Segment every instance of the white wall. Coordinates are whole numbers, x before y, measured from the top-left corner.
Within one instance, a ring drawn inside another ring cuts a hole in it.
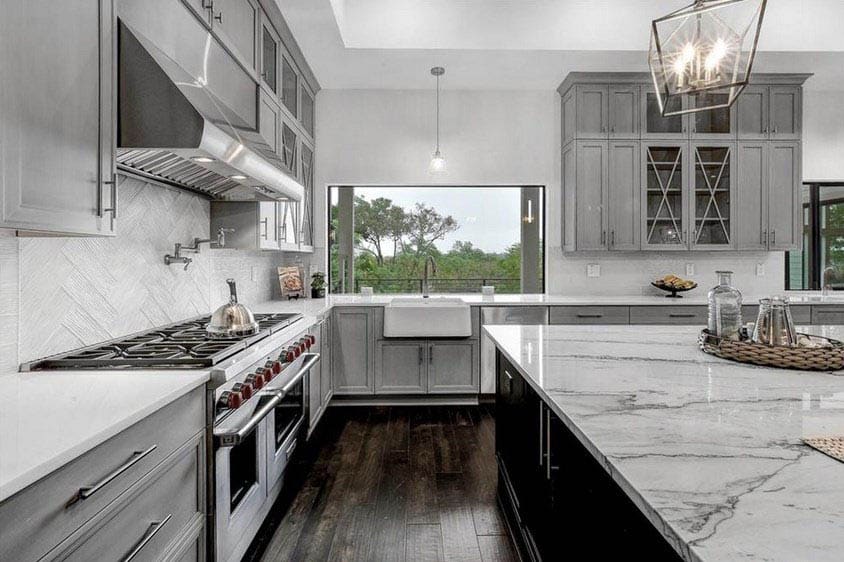
[[[704,287],[715,281],[714,270],[728,268],[736,271],[736,286],[754,294],[778,291],[783,288],[783,253],[645,253],[564,257],[560,247],[560,121],[559,98],[555,91],[443,91],[441,99],[441,146],[448,165],[448,173],[436,178],[427,174],[427,167],[434,144],[434,96],[431,90],[322,90],[317,97],[317,139],[316,186],[324,190],[326,185],[363,183],[386,184],[537,184],[546,186],[547,292],[558,294],[636,294],[658,292],[648,285],[653,278],[669,273],[684,275],[686,262],[695,264],[695,277]],[[317,245],[324,248],[324,191],[317,194]],[[601,278],[586,278],[586,264],[602,264]],[[764,265],[765,276],[756,277],[756,264]]]
[[[821,91],[805,90],[804,94],[803,177],[807,180],[828,180],[844,181],[844,91]]]

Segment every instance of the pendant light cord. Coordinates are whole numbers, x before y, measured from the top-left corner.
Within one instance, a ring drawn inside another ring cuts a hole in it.
[[[440,146],[439,144],[440,134],[439,128],[440,120],[440,102],[439,98],[440,92],[440,88],[439,83],[440,77],[438,74],[436,77],[436,151],[438,155]]]

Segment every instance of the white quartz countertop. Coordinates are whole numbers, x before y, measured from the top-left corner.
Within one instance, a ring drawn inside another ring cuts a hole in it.
[[[486,326],[487,333],[549,405],[686,560],[787,560],[840,561],[844,552],[844,464],[801,444],[801,437],[844,435],[844,374],[792,371],[742,365],[706,355],[696,347],[698,328],[673,326]],[[844,340],[844,326],[800,329]]]
[[[4,397],[0,412],[0,502],[192,390],[208,382],[208,373],[204,371],[40,371],[33,372],[0,374],[0,393]]]
[[[699,287],[695,290],[685,294],[684,298],[665,298],[664,294],[595,296],[580,296],[525,294],[500,294],[488,297],[477,294],[435,294],[431,298],[440,297],[458,298],[474,306],[655,306],[707,305],[707,290]],[[325,298],[315,299],[274,300],[256,304],[248,304],[254,312],[300,312],[308,316],[319,316],[334,306],[387,306],[394,298],[421,297],[417,294],[396,295],[365,296],[357,295],[331,295]],[[814,292],[783,292],[793,305],[844,305],[844,296],[837,295],[824,297]],[[758,304],[759,299],[771,295],[743,295],[743,304]]]

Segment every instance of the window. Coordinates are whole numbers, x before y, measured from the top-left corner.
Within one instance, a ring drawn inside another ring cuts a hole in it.
[[[329,290],[334,293],[359,293],[361,287],[368,286],[376,293],[418,293],[422,291],[425,259],[431,255],[434,259],[437,271],[429,277],[429,290],[433,293],[478,293],[484,285],[494,285],[497,293],[544,293],[544,187],[523,187],[380,187],[334,186],[329,189]]]
[[[786,257],[786,288],[790,290],[820,290],[825,282],[834,289],[844,289],[844,183],[836,182],[805,184],[803,188],[803,250],[799,252],[787,252]]]

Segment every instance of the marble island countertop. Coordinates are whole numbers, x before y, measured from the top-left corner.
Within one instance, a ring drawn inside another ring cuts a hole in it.
[[[686,560],[841,560],[844,552],[844,465],[800,443],[802,437],[844,435],[844,374],[800,372],[741,365],[704,354],[696,348],[697,327],[641,326],[486,326],[486,330],[505,355],[665,537]],[[800,328],[804,331],[844,339],[844,326]]]
[[[207,371],[172,371],[46,371],[0,374],[0,390],[4,401],[0,408],[0,502],[192,390],[208,381]]]

